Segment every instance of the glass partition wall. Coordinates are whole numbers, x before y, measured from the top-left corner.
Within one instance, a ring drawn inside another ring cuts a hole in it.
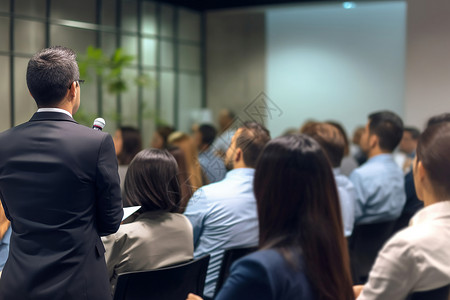
[[[35,104],[27,89],[25,75],[28,60],[34,53],[43,48],[54,45],[62,45],[73,49],[80,55],[84,54],[89,46],[100,48],[109,56],[118,48],[122,48],[125,53],[136,57],[132,64],[124,70],[122,75],[130,79],[144,74],[149,77],[151,84],[144,87],[133,84],[129,85],[127,91],[118,95],[110,94],[97,77],[91,76],[82,87],[81,95],[83,112],[88,115],[104,117],[107,121],[106,130],[112,133],[120,125],[129,125],[139,127],[142,131],[146,147],[157,122],[163,122],[185,131],[190,130],[192,112],[204,106],[203,77],[203,20],[200,12],[160,2],[139,0],[0,0],[0,112],[0,131],[27,121],[36,110]]]

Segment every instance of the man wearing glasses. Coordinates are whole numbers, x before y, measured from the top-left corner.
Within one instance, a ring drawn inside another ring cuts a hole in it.
[[[0,279],[0,299],[107,299],[111,297],[104,256],[104,249],[100,237],[113,233],[118,229],[123,215],[117,163],[113,142],[109,134],[79,125],[71,118],[80,106],[80,86],[79,71],[74,51],[63,47],[52,47],[39,52],[30,59],[26,76],[28,88],[39,108],[30,121],[0,134],[0,196],[7,218],[11,221],[12,231],[9,256]]]

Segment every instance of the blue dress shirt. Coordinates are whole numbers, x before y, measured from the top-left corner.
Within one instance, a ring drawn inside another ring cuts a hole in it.
[[[3,270],[3,269],[8,257],[10,244],[11,232],[12,231],[11,226],[10,226],[6,232],[3,237],[0,241],[0,271]]]
[[[206,280],[204,294],[208,297],[213,297],[223,256],[224,249],[239,247],[257,246],[259,233],[256,203],[253,191],[253,187],[254,169],[246,168],[240,168],[229,171],[226,175],[225,179],[219,182],[204,186],[197,191],[190,200],[186,209],[185,214],[192,224],[194,236],[194,257],[198,258],[207,254],[211,254]]]
[[[365,224],[383,222],[397,219],[400,215],[406,200],[404,185],[404,176],[402,170],[394,161],[392,154],[381,154],[371,158],[360,167],[353,171],[350,178],[355,187],[357,195],[355,216],[356,224]]]
[[[213,152],[211,147],[199,154],[199,160],[200,164],[210,183],[212,183],[223,180],[226,174],[226,169],[223,160],[217,156]]]
[[[255,252],[237,261],[232,265],[230,274],[215,300],[227,300],[231,299],[236,300],[253,300],[290,300],[294,299],[309,300],[317,299],[312,290],[311,285],[305,274],[303,263],[300,255],[295,255],[299,258],[296,268],[288,264],[284,257],[276,250],[270,249]]]
[[[354,185],[349,179],[348,177],[342,174],[340,168],[335,168],[333,170],[338,191],[341,209],[343,225],[344,229],[344,235],[347,237],[351,236],[353,230],[355,219],[356,194]]]

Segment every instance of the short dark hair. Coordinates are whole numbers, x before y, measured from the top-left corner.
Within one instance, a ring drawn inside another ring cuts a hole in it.
[[[66,95],[70,86],[74,81],[79,80],[79,69],[76,60],[76,55],[74,51],[68,48],[58,46],[44,49],[35,54],[30,60],[28,64],[26,77],[28,89],[39,107],[46,107],[53,106],[59,103]]]
[[[236,139],[236,149],[240,148],[243,153],[243,158],[245,165],[251,168],[255,168],[257,160],[260,154],[265,146],[270,140],[270,132],[264,127],[258,123],[254,122],[246,122],[238,129],[242,129]]]
[[[450,196],[450,185],[449,181],[450,175],[450,122],[445,122],[435,123],[428,127],[426,129],[419,138],[417,149],[417,161],[421,161],[429,176],[430,180],[434,183],[433,186],[438,196],[448,199]]]
[[[136,128],[128,126],[123,126],[119,128],[122,135],[122,150],[118,157],[119,163],[122,165],[126,165],[130,164],[132,160],[135,156],[142,148],[142,141],[140,131]]]
[[[144,149],[138,153],[132,161],[127,171],[124,184],[124,194],[127,203],[133,206],[137,205],[142,206],[141,211],[143,212],[147,211],[162,210],[170,212],[179,212],[180,208],[181,193],[179,184],[177,178],[178,169],[176,160],[167,150],[153,149]]]
[[[420,134],[420,133],[419,129],[418,129],[414,127],[404,127],[404,132],[409,132],[411,135],[411,137],[413,140],[417,140],[419,138]]]
[[[203,124],[199,126],[198,130],[200,133],[202,137],[202,144],[210,146],[214,141],[216,136],[217,131],[216,130],[212,125],[207,124]]]
[[[301,251],[304,263],[304,270],[313,288],[317,293],[317,299],[332,300],[353,299],[352,286],[347,245],[344,237],[340,204],[334,176],[327,158],[324,152],[316,141],[306,135],[302,134],[276,138],[268,143],[264,149],[257,164],[254,177],[254,192],[257,204],[259,224],[259,242],[262,249],[272,248],[280,252],[289,264],[296,266],[293,253]]]
[[[430,118],[427,123],[427,127],[431,126],[432,125],[444,122],[450,122],[450,113],[442,113],[444,114],[437,115]]]
[[[379,147],[384,150],[391,152],[397,147],[401,140],[403,135],[403,122],[400,117],[396,114],[390,111],[379,111],[381,112],[376,112],[369,115],[369,134],[374,134],[378,137],[379,141]]]
[[[311,137],[319,143],[326,154],[333,168],[334,167],[339,167],[341,163],[344,156],[345,146],[345,141],[344,137],[339,129],[335,126],[331,124],[327,123],[316,123],[307,127],[303,133]]]

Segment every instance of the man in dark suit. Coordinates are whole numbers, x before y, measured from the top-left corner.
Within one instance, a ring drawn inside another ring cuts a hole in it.
[[[12,232],[9,255],[0,280],[0,299],[53,299],[109,299],[111,295],[104,255],[104,249],[100,237],[117,231],[123,214],[117,163],[111,135],[76,124],[72,116],[80,106],[80,82],[76,56],[72,50],[61,47],[52,47],[41,51],[33,56],[29,62],[27,72],[27,86],[39,108],[30,121],[0,134],[0,195],[7,218],[12,222]]]

